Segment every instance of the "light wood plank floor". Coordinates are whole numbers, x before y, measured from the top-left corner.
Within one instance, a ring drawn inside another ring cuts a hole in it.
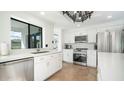
[[[86,67],[78,65],[71,64],[67,63],[63,63],[63,67],[62,70],[59,71],[49,78],[48,81],[96,81],[97,79],[97,72],[96,68],[88,67]]]

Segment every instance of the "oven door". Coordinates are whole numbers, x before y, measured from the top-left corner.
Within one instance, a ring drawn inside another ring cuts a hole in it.
[[[87,56],[88,55],[79,53],[75,53],[74,52],[73,57],[74,64],[86,65],[87,61]]]

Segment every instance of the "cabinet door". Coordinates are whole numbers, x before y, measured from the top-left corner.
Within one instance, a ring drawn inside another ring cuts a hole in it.
[[[63,53],[63,61],[67,61],[67,52],[64,48]]]
[[[38,81],[45,80],[47,77],[47,70],[46,63],[44,61],[43,63],[39,63],[35,65],[35,80]]]
[[[55,64],[56,68],[56,71],[62,68],[62,53],[59,53],[55,55],[56,61],[56,66]]]
[[[74,43],[75,42],[74,37],[75,36],[71,33],[72,34],[69,33],[67,34],[65,34],[64,39],[64,43]]]
[[[70,63],[73,63],[73,50],[71,49],[64,49],[63,52],[63,61]]]
[[[73,33],[71,36],[70,34],[70,38],[69,41],[70,39],[69,43],[75,43],[75,39]],[[68,36],[68,38],[69,38],[69,37]]]
[[[92,67],[96,67],[96,51],[94,50],[88,50],[87,53],[87,65]]]
[[[56,65],[54,60],[55,60],[54,56],[52,55],[54,54],[50,55],[49,54],[49,59],[47,63],[48,73],[49,77],[50,76],[55,72],[55,65]]]
[[[96,34],[93,30],[93,33],[88,33],[88,42],[91,43],[96,43]]]
[[[62,53],[58,54],[60,53],[56,53],[56,54],[47,55],[40,57],[35,57],[34,62],[34,76],[36,81],[44,80],[48,78],[49,77],[62,68]]]
[[[47,67],[46,58],[44,57],[36,57],[38,58],[34,58],[36,59],[34,63],[34,76],[36,81],[40,81],[45,80],[48,76],[48,72]]]
[[[58,59],[58,69],[61,69],[62,67],[62,53],[61,53],[57,56],[59,56]]]
[[[48,71],[48,75],[50,76],[54,74],[56,72],[62,68],[62,54],[56,53],[58,54],[53,54],[49,56],[50,58],[50,59],[47,65]]]

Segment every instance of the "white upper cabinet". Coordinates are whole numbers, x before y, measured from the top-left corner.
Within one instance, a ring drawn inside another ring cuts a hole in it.
[[[75,43],[74,39],[74,35],[72,33],[71,33],[64,34],[64,38],[63,36],[64,40],[64,43]]]
[[[72,31],[68,32],[64,32],[63,36],[64,35],[63,37],[64,43],[75,43],[75,36],[80,36],[87,35],[88,37],[88,43],[96,43],[96,35],[97,31],[93,30],[88,30],[90,31],[80,31],[70,32]]]
[[[88,35],[88,43],[96,43],[96,34],[93,30],[93,32],[89,32]]]

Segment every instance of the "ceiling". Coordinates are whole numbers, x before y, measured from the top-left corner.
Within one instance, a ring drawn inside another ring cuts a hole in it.
[[[93,15],[92,13],[91,19],[88,19],[82,23],[73,23],[71,19],[66,16],[62,16],[64,15],[59,11],[47,11],[43,12],[35,11],[29,11],[31,12],[27,12],[33,15],[38,17],[39,18],[43,19],[49,22],[53,23],[57,26],[68,29],[73,28],[78,28],[88,26],[100,24],[106,23],[112,21],[123,19],[124,19],[124,12],[122,11],[94,11]]]

